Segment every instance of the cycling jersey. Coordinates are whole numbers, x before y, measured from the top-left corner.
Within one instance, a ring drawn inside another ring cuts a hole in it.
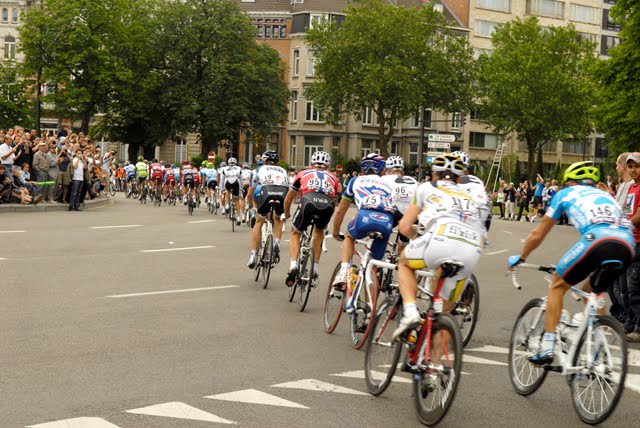
[[[400,213],[404,214],[412,202],[414,194],[418,187],[418,182],[411,177],[405,176],[401,176],[393,174],[388,174],[380,178],[392,188],[392,204]]]
[[[244,187],[249,186],[251,182],[253,171],[249,169],[242,169],[241,175],[241,179],[243,186]]]
[[[174,170],[170,168],[166,168],[164,171],[164,179],[165,183],[174,183],[176,182],[176,178]]]
[[[150,169],[151,175],[152,180],[159,180],[163,178],[164,174],[164,168],[161,164],[157,163],[154,163],[150,165]]]
[[[378,175],[365,175],[353,178],[345,190],[342,198],[355,203],[358,209],[364,209],[369,210],[394,212],[392,197],[393,191],[390,185]]]
[[[482,223],[480,210],[477,204],[474,200],[464,189],[452,182],[444,180],[425,183],[420,185],[414,196],[414,204],[423,210],[418,217],[419,223],[428,229],[432,222],[442,217],[452,218],[467,224],[471,227],[480,231],[484,230],[484,226]]]
[[[334,175],[327,171],[320,169],[313,169],[303,170],[294,177],[291,187],[291,189],[298,192],[301,199],[306,193],[319,193],[324,194],[332,198],[336,197],[338,190],[338,180]]]
[[[180,173],[180,168],[178,167],[174,167],[176,168],[172,168],[175,176],[176,177],[176,181],[180,181],[181,174]]]
[[[221,185],[226,185],[226,183],[232,184],[237,182],[241,179],[242,170],[239,166],[236,165],[232,166],[228,166],[223,170],[221,180]]]
[[[135,168],[136,169],[138,178],[146,178],[148,175],[148,168],[147,164],[141,161],[141,162],[136,163]]]
[[[126,175],[126,177],[128,180],[134,177],[135,176],[135,172],[136,170],[134,165],[130,164],[123,167]]]
[[[492,203],[485,190],[484,182],[477,177],[472,175],[468,175],[461,178],[458,184],[458,186],[465,190],[475,201],[480,211],[480,217],[483,223],[489,218],[492,208]]]
[[[199,185],[200,181],[200,174],[198,168],[194,167],[193,170],[193,179],[195,184],[198,185]]]
[[[260,185],[269,185],[289,187],[289,180],[286,171],[282,167],[275,165],[262,165],[255,170],[253,176],[251,186],[256,188]]]
[[[183,165],[180,171],[180,174],[182,178],[182,183],[186,186],[189,182],[193,187],[194,183],[194,178],[195,170],[193,166],[189,164],[185,165]]]
[[[214,181],[218,181],[218,173],[216,169],[214,168],[205,168],[200,171],[201,174],[204,178],[205,183],[209,183]]]

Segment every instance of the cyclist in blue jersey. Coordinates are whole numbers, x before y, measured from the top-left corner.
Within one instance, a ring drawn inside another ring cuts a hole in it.
[[[379,176],[385,171],[385,159],[377,153],[372,153],[362,158],[360,166],[364,175],[353,178],[343,193],[341,202],[334,216],[333,229],[333,235],[336,240],[344,240],[341,262],[341,269],[334,281],[334,286],[340,287],[347,282],[349,275],[349,270],[354,251],[355,240],[364,238],[373,232],[378,232],[383,235],[381,239],[375,239],[371,247],[373,258],[380,260],[384,255],[389,237],[393,227],[393,214],[395,210],[392,199],[393,195],[393,190],[389,184]],[[353,203],[359,208],[354,219],[348,224],[346,237],[340,233],[340,228],[349,207]]]
[[[545,332],[540,352],[528,359],[534,365],[546,365],[553,362],[556,333],[556,327],[561,317],[563,296],[571,287],[586,279],[583,285],[584,291],[604,292],[630,264],[634,256],[633,226],[614,199],[607,193],[595,187],[601,177],[598,169],[591,161],[574,163],[564,172],[564,180],[569,186],[558,192],[553,199],[540,224],[530,232],[520,255],[511,256],[508,263],[511,270],[523,262],[542,242],[551,229],[564,213],[581,234],[581,239],[560,259],[549,291],[547,300]]]

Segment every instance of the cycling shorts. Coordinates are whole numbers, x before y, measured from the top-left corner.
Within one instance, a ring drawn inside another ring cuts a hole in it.
[[[215,180],[211,180],[207,182],[207,187],[212,190],[216,190],[218,185],[218,182]]]
[[[326,228],[334,212],[333,199],[325,194],[315,193],[307,193],[302,196],[299,207],[293,217],[292,225],[297,232],[302,232],[308,228],[312,221],[317,229],[323,230]]]
[[[229,192],[235,197],[239,197],[240,195],[240,184],[238,181],[231,183],[227,181],[226,183],[225,181],[225,189]]]
[[[151,180],[155,181],[164,179],[163,178],[163,174],[161,173],[152,173],[151,176]]]
[[[193,177],[194,176],[188,175],[184,177],[184,180],[183,184],[184,188],[187,188],[190,184],[191,188],[195,188],[195,183]]]
[[[128,175],[126,178],[126,182],[129,182],[136,176],[132,175]]]
[[[439,294],[440,298],[456,302],[464,289],[467,279],[472,273],[479,260],[484,243],[482,232],[472,228],[464,223],[450,218],[441,218],[436,221],[425,234],[410,241],[403,253],[410,267],[414,269],[436,269],[443,263],[449,260],[462,263],[464,268],[454,276],[445,279]]]
[[[176,181],[175,176],[166,176],[165,179],[165,183],[168,184],[175,185]]]
[[[270,211],[271,207],[270,201],[278,201],[279,203],[274,205],[275,213],[279,216],[284,213],[284,201],[287,191],[287,187],[283,186],[268,185],[261,187],[260,193],[257,198],[257,210],[258,214],[265,218]]]
[[[146,175],[145,177],[138,177],[139,184],[140,183],[142,183],[146,181],[147,179]]]
[[[614,275],[615,270],[610,271],[604,276],[617,275],[612,278],[600,278],[601,287],[605,290],[613,283],[613,279],[621,274],[630,264],[634,257],[635,249],[635,243],[631,232],[620,229],[605,226],[598,227],[583,235],[579,242],[574,245],[560,260],[556,268],[557,274],[566,282],[571,285],[576,285],[588,277],[591,273],[608,264],[619,266],[621,270]]]
[[[347,225],[347,231],[350,237],[354,239],[361,239],[366,238],[371,232],[378,232],[382,234],[383,238],[374,240],[371,246],[371,251],[374,259],[381,260],[384,255],[391,232],[393,228],[393,216],[389,213],[381,211],[369,210],[364,210],[360,209],[357,213],[355,218]]]

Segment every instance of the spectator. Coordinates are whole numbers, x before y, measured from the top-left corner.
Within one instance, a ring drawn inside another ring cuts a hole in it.
[[[0,203],[8,203],[10,198],[11,192],[11,187],[12,181],[11,177],[7,177],[4,173],[6,168],[4,164],[0,164]]]
[[[529,206],[531,203],[533,194],[533,190],[530,185],[528,180],[524,180],[526,181],[522,185],[520,194],[521,194],[520,210],[518,216],[517,221],[521,221],[522,215],[525,209],[529,210]]]
[[[30,193],[28,188],[24,186],[21,180],[21,169],[18,167],[14,167],[12,171],[12,177],[13,181],[11,185],[11,197],[19,202],[24,205],[32,204],[36,205],[43,199],[42,195],[35,196]]]
[[[21,177],[21,181],[25,187],[26,187],[30,188],[30,192],[33,194],[37,193],[36,192],[36,187],[35,187],[37,183],[31,180],[30,167],[29,163],[24,163],[22,166],[22,170],[20,171]]]
[[[68,203],[68,197],[69,187],[71,180],[69,172],[69,165],[71,162],[72,158],[69,153],[67,148],[65,144],[61,150],[57,157],[57,159],[59,174],[58,182],[61,188],[60,202],[64,203]]]
[[[12,143],[12,138],[10,135],[6,135],[4,140],[4,144],[0,145],[0,162],[5,168],[4,173],[5,177],[12,178],[12,170],[14,163],[15,158],[20,156],[22,152],[22,143],[18,142],[14,147]]]
[[[514,185],[514,183],[510,183],[508,187],[504,191],[506,204],[505,211],[505,220],[514,220],[515,216],[516,192]]]
[[[50,203],[57,203],[56,201],[58,190],[58,185],[59,177],[60,173],[58,168],[57,143],[54,139],[49,148],[49,152],[47,154],[47,159],[49,163],[48,175],[49,181],[54,182],[54,184],[46,186],[46,194],[48,195],[48,199]]]
[[[65,140],[68,135],[67,125],[62,125],[61,130],[59,130],[57,134],[57,138],[60,139],[61,137],[65,137]]]
[[[536,179],[536,184],[534,187],[534,195],[533,202],[534,208],[538,208],[542,207],[543,201],[543,193],[545,186],[543,177],[538,173]]]
[[[72,184],[70,200],[69,211],[81,211],[80,206],[80,193],[84,187],[85,177],[85,164],[86,160],[82,150],[78,149],[75,156],[72,161],[70,175],[71,173]]]
[[[37,151],[34,155],[33,167],[36,174],[36,178],[37,182],[41,183],[49,181],[49,176],[48,174],[50,165],[49,163],[49,159],[47,155],[47,144],[43,142],[40,142],[37,147]],[[47,188],[43,186],[42,190],[45,196],[45,201],[49,202],[51,199]]]
[[[505,218],[504,207],[505,195],[504,191],[506,186],[505,187],[505,183],[502,179],[499,184],[498,190],[496,196],[496,202],[499,207],[500,211],[500,219],[504,219]]]

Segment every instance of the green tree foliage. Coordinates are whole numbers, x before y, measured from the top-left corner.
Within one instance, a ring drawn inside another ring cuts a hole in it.
[[[614,158],[621,152],[638,150],[640,143],[640,6],[637,1],[627,0],[619,0],[611,11],[611,15],[615,21],[621,23],[623,29],[620,33],[621,43],[609,51],[610,58],[606,60],[597,62],[593,68],[593,79],[598,83],[600,99],[594,115],[599,130],[606,133],[609,144],[609,151]]]
[[[11,62],[3,62],[0,66],[0,128],[4,129],[18,125],[29,127],[33,124],[32,111],[30,100],[27,97],[27,89],[31,83],[19,76],[19,70],[15,64]]]
[[[338,123],[350,114],[360,121],[366,107],[372,108],[378,117],[378,141],[380,153],[388,157],[388,144],[393,134],[391,123],[408,119],[423,106],[446,111],[467,111],[473,98],[472,83],[475,69],[471,49],[465,37],[454,37],[442,15],[429,6],[419,9],[393,5],[375,0],[363,0],[363,2],[347,6],[345,23],[339,28],[326,20],[308,31],[306,41],[315,56],[315,84],[304,92],[318,106],[328,123]]]
[[[490,56],[481,56],[481,71],[478,82],[480,91],[481,114],[485,121],[500,133],[515,132],[520,140],[526,142],[528,150],[527,177],[534,178],[534,155],[547,142],[565,138],[569,136],[577,139],[583,137],[593,129],[589,116],[589,110],[593,104],[593,90],[584,67],[594,60],[592,44],[581,40],[574,26],[542,28],[534,16],[523,21],[518,18],[496,29],[492,36],[494,50]],[[541,172],[542,165],[540,161],[537,169]]]

